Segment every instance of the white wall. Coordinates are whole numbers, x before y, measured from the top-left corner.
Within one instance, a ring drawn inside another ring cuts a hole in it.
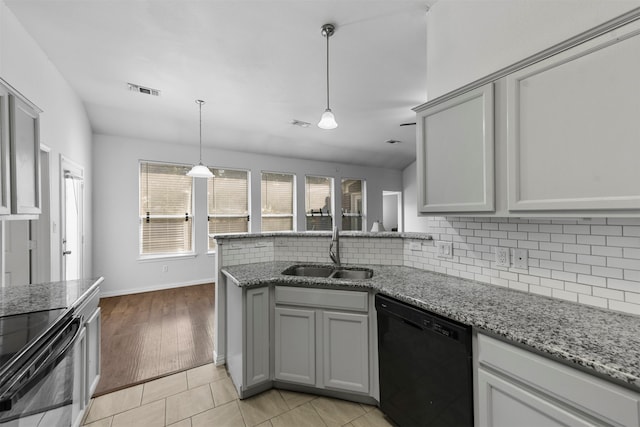
[[[630,10],[640,5],[639,0],[439,0],[427,14],[427,85],[429,98],[432,99],[465,85],[576,35]]]
[[[416,166],[415,162],[403,170],[405,230],[432,233],[435,240],[453,241],[454,255],[453,259],[440,259],[429,251],[411,262],[417,267],[554,297],[615,310],[640,314],[640,241],[640,219],[608,218],[586,220],[578,218],[549,219],[439,217],[417,217]],[[435,98],[536,53],[639,6],[640,1],[576,1],[572,0],[534,1],[458,1],[440,0],[428,13],[427,81],[430,98]],[[521,270],[494,266],[492,250],[496,246],[526,248],[529,253],[529,268]]]
[[[41,142],[51,148],[51,224],[54,231],[51,237],[51,260],[52,280],[59,280],[61,271],[60,212],[60,155],[64,156],[85,168],[85,256],[84,271],[86,276],[92,276],[92,220],[91,203],[92,171],[92,135],[89,122],[81,101],[45,54],[21,25],[13,13],[0,0],[0,76],[44,111],[41,115],[41,127],[40,132]]]
[[[207,255],[206,192],[206,180],[196,180],[195,197],[196,202],[194,226],[196,235],[194,243],[197,255],[190,258],[178,258],[140,261],[138,251],[139,246],[138,219],[138,160],[162,161],[191,164],[198,158],[197,147],[192,147],[94,134],[95,178],[94,194],[95,228],[95,241],[94,264],[96,273],[104,276],[103,295],[115,295],[213,281],[216,275],[215,256]],[[203,148],[203,150],[203,163],[213,167],[246,169],[251,171],[252,198],[251,202],[251,232],[260,232],[260,180],[262,171],[270,171],[296,173],[297,179],[297,214],[298,230],[304,230],[304,175],[334,176],[335,180],[336,203],[340,206],[340,179],[345,178],[361,178],[366,180],[367,195],[366,200],[368,218],[382,218],[382,190],[399,191],[402,186],[401,171],[277,157]],[[162,272],[162,265],[167,265],[168,272]]]

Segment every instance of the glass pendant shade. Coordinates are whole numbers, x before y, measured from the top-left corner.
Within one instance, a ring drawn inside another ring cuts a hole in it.
[[[187,173],[187,177],[188,176],[196,178],[210,178],[214,177],[213,173],[211,172],[209,168],[200,163],[200,164],[193,166],[191,170]]]
[[[322,129],[328,129],[326,130],[334,129],[338,127],[338,125],[335,119],[334,115],[331,110],[327,108],[323,114],[322,114],[320,122],[319,121],[318,126]]]
[[[187,176],[195,178],[210,178],[214,177],[213,173],[209,169],[209,168],[203,165],[202,160],[202,105],[206,102],[202,100],[197,100],[195,101],[199,106],[199,132],[200,130],[199,139],[199,147],[200,153],[199,160],[199,164],[193,166],[189,172],[187,172]]]

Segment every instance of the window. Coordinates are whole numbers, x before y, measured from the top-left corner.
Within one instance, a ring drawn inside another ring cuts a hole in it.
[[[281,231],[294,231],[294,175],[277,173],[263,173],[261,181],[261,194],[262,232]]]
[[[145,162],[140,162],[139,192],[140,196],[139,216],[140,228],[140,255],[159,255],[192,253],[193,245],[192,226],[193,222],[192,207],[192,187],[193,179],[185,175],[191,167],[182,165]]]
[[[363,180],[353,179],[342,179],[342,230],[349,231],[363,231],[363,223],[362,219],[364,215],[363,206],[363,199],[365,184]]]
[[[211,169],[215,177],[208,179],[208,234],[247,233],[249,226],[249,175],[247,171],[227,169]],[[216,246],[215,239],[209,237],[209,250],[215,250]]]
[[[333,178],[324,177],[306,176],[306,197],[306,231],[331,230],[333,225],[332,216],[332,206]]]

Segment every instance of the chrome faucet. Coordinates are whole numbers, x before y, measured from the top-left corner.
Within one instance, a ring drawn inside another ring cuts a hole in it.
[[[332,238],[329,249],[329,254],[331,259],[336,267],[341,267],[340,255],[339,242],[339,236],[338,227],[334,225],[333,231]]]

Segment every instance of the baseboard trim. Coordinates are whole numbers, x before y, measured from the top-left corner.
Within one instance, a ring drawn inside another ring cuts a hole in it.
[[[226,362],[225,356],[223,355],[218,354],[217,351],[214,350],[213,357],[214,363],[216,366],[220,366],[225,364]]]
[[[202,280],[197,280],[185,282],[164,284],[132,289],[126,289],[114,291],[104,291],[104,285],[105,284],[101,285],[100,296],[101,298],[118,296],[141,293],[155,291],[177,288],[182,287],[192,286],[205,284],[212,283],[212,279],[200,279]]]

